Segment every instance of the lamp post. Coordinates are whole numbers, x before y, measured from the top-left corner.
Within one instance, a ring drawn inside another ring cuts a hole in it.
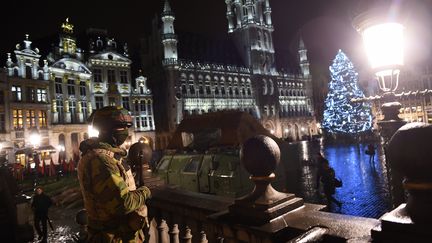
[[[39,162],[38,153],[36,150],[39,146],[41,142],[41,137],[37,129],[35,128],[30,132],[29,141],[33,148],[33,154],[32,152],[33,158],[33,163],[31,166],[32,169],[35,169],[34,186],[36,186],[37,185],[38,177]]]
[[[378,81],[379,88],[383,93],[379,99],[385,103],[381,107],[382,113],[384,117],[378,124],[380,128],[380,133],[383,138],[385,143],[387,143],[396,130],[406,123],[398,117],[399,112],[401,105],[396,99],[395,92],[398,87],[400,71],[404,64],[404,27],[395,16],[389,17],[389,7],[385,5],[381,5],[371,9],[357,16],[354,20],[354,26],[362,36],[364,45],[368,59]]]
[[[384,117],[378,123],[380,130],[380,134],[384,141],[384,147],[388,142],[395,132],[406,123],[398,116],[401,105],[397,100],[394,92],[398,89],[399,75],[404,64],[404,27],[398,17],[388,4],[383,4],[378,1],[378,4],[372,8],[360,14],[355,18],[353,23],[358,32],[361,34],[368,59],[377,79],[379,87],[383,94],[379,98],[383,103],[381,110]],[[393,206],[397,206],[404,201],[404,193],[401,182],[403,177],[396,171],[392,169],[392,165],[386,160],[387,173],[389,182]]]

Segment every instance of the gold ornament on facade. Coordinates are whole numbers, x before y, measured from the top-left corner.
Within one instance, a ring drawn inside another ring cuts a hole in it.
[[[69,100],[65,100],[64,103],[64,112],[69,112]]]
[[[68,75],[64,75],[62,79],[63,83],[65,83],[66,84],[69,78],[69,76]]]
[[[52,102],[52,112],[57,112],[57,108],[56,99],[53,99]]]
[[[66,20],[64,23],[63,22],[61,27],[64,33],[72,34],[73,32],[74,25],[70,23],[69,22],[69,18],[66,18]]]
[[[82,106],[81,102],[77,102],[77,111],[78,113],[82,113]]]
[[[51,81],[54,81],[55,79],[55,74],[51,74],[50,78],[51,76]]]
[[[88,104],[88,115],[91,115],[92,111],[92,106],[90,102]]]
[[[75,80],[75,84],[78,85],[80,84],[80,80],[81,81],[79,76],[77,76]]]
[[[86,80],[86,85],[89,86],[90,86],[91,82],[91,80],[89,79]]]

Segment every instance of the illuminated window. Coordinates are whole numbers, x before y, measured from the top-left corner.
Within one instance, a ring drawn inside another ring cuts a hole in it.
[[[100,69],[94,69],[93,72],[93,76],[94,82],[102,82],[102,70]]]
[[[21,87],[19,86],[12,86],[11,90],[12,92],[12,99],[13,101],[18,102],[22,100],[22,94]]]
[[[46,102],[47,100],[47,93],[46,89],[37,89],[37,102]]]
[[[32,128],[36,127],[36,122],[35,111],[33,110],[27,110],[26,113],[26,118],[27,128]]]
[[[14,109],[13,112],[13,125],[15,130],[19,130],[23,129],[23,111],[19,109],[20,110]]]
[[[127,72],[128,71],[120,71],[120,82],[123,83],[128,83]]]
[[[39,122],[39,126],[42,128],[46,128],[47,126],[47,118],[46,111],[40,111],[38,112]]]

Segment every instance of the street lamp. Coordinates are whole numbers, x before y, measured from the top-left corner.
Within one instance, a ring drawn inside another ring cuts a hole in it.
[[[99,131],[91,125],[89,125],[88,128],[88,134],[90,138],[98,137],[99,135]]]
[[[354,25],[357,30],[362,36],[367,56],[371,66],[377,78],[380,90],[383,92],[381,99],[384,103],[381,108],[384,118],[377,123],[381,129],[381,134],[387,143],[396,130],[405,124],[398,116],[401,105],[396,99],[394,92],[398,87],[399,80],[399,76],[401,69],[404,64],[404,27],[400,22],[396,15],[390,13],[395,13],[387,6],[381,5],[371,9],[357,16],[354,20]]]
[[[406,123],[398,116],[401,105],[396,99],[395,92],[398,87],[400,70],[404,64],[404,27],[400,20],[401,15],[397,15],[394,7],[378,1],[378,5],[362,13],[355,18],[353,23],[358,32],[362,35],[363,41],[368,59],[375,74],[378,80],[379,87],[383,94],[379,99],[385,103],[380,107],[384,118],[378,122],[380,129],[380,133],[384,141],[384,145],[386,145],[395,132]],[[389,182],[393,205],[398,205],[404,201],[404,194],[401,183],[402,177],[397,171],[393,170],[392,165],[386,160],[387,173]]]
[[[41,142],[41,137],[37,129],[35,128],[30,132],[29,139],[30,144],[33,146],[33,163],[31,164],[31,168],[34,169],[35,169],[36,166],[34,181],[34,185],[36,186],[37,185],[38,177],[39,161],[38,154],[36,150],[36,148],[38,148]]]

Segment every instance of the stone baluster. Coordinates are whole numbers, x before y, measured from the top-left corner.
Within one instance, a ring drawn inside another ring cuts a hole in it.
[[[208,243],[208,241],[206,235],[204,231],[201,231],[200,234],[200,243]]]
[[[191,229],[187,226],[186,225],[185,232],[185,233],[183,237],[182,238],[182,243],[192,243],[192,238]]]
[[[171,243],[179,243],[179,233],[178,224],[174,224],[172,227],[171,231],[169,232],[170,236]]]
[[[169,243],[169,237],[168,232],[169,228],[165,220],[161,220],[161,222],[158,227],[158,234],[159,242],[162,243]]]

